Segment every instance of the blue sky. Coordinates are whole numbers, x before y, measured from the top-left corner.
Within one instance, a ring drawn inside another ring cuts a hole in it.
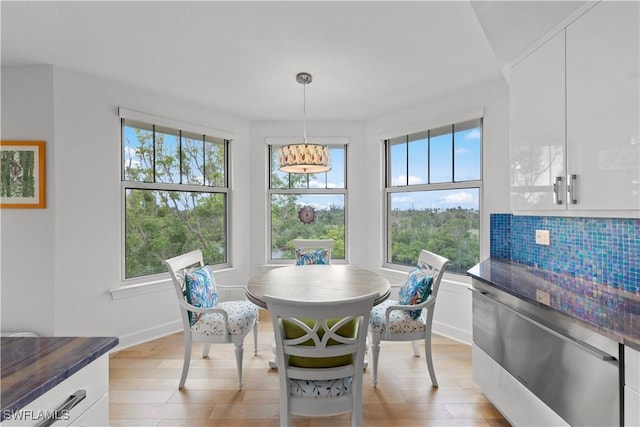
[[[479,126],[453,133],[441,132],[427,140],[427,135],[410,137],[408,143],[399,143],[391,145],[391,186],[399,186],[440,183],[480,180],[481,150],[481,134]],[[475,189],[457,189],[453,190],[423,191],[411,191],[391,194],[391,209],[427,209],[431,208],[442,209],[458,207],[479,209],[479,191]],[[411,190],[411,186],[405,189]]]

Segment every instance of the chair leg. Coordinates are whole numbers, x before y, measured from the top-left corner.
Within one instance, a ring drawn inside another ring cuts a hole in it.
[[[417,341],[412,341],[412,347],[414,352],[414,356],[416,357],[420,357],[420,353]]]
[[[258,319],[256,319],[253,329],[254,351],[254,355],[257,355],[258,353],[258,339],[259,323]]]
[[[238,389],[241,389],[243,385],[242,367],[243,357],[243,349],[244,351],[243,342],[235,344],[235,350],[237,367],[238,375]]]
[[[437,388],[438,384],[435,373],[433,365],[431,346],[431,335],[429,332],[425,337],[425,356],[432,384],[433,387]]]
[[[186,380],[189,369],[191,354],[192,343],[191,342],[191,338],[189,334],[185,333],[184,338],[184,359],[182,372],[181,377],[178,388],[181,389],[183,388]]]
[[[378,363],[379,359],[380,349],[380,345],[381,335],[378,333],[372,333],[372,351],[373,373],[372,375],[374,387],[377,386]]]
[[[208,356],[210,349],[210,345],[209,343],[205,343],[203,349],[202,357],[204,358],[208,357]]]

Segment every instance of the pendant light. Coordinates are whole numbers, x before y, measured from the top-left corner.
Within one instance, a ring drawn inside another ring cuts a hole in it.
[[[303,132],[303,142],[283,146],[278,149],[278,154],[279,170],[290,173],[319,173],[331,170],[330,161],[330,149],[325,145],[308,143],[306,135],[306,85],[312,82],[312,76],[306,72],[297,73],[296,81],[303,85],[303,91],[304,95],[303,102],[303,113],[304,117]]]

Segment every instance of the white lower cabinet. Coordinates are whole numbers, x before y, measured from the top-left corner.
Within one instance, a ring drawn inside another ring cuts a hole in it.
[[[630,427],[635,427],[640,426],[640,394],[638,391],[634,390],[627,386],[624,387],[625,399],[624,425]]]
[[[14,413],[13,417],[2,422],[0,426],[38,426],[48,419],[55,416],[55,411],[59,408],[73,395],[86,393],[86,396],[71,409],[59,412],[54,423],[48,425],[61,426],[109,426],[108,371],[109,361],[107,353],[94,361],[24,407]]]
[[[624,426],[635,427],[640,426],[640,352],[626,345],[625,348],[625,374],[624,397]]]
[[[107,393],[94,404],[71,423],[70,426],[77,427],[87,427],[108,426],[109,397]]]
[[[570,425],[564,420],[535,395],[474,343],[472,347],[472,354],[473,362],[472,366],[474,379],[481,388],[484,394],[511,424],[515,426],[537,426],[562,427]]]

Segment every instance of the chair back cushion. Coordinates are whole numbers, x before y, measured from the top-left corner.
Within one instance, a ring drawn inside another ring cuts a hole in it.
[[[326,249],[311,250],[303,249],[296,249],[296,265],[314,265],[318,264],[321,265],[325,265],[329,264],[329,251]]]
[[[345,355],[330,357],[313,358],[300,356],[290,355],[288,360],[290,366],[309,368],[328,368],[349,365],[353,363],[352,355]],[[302,337],[307,334],[302,328],[291,321],[284,319],[283,324],[284,333],[286,339],[293,339]],[[358,323],[357,319],[353,319],[339,328],[336,332],[340,336],[348,338],[355,338],[357,335],[357,329]],[[299,320],[312,329],[315,327],[316,321],[308,318]],[[332,328],[340,319],[327,319],[327,327]],[[307,346],[314,346],[314,341],[310,339],[300,344]],[[324,329],[320,327],[317,334],[320,340],[324,335]],[[329,346],[340,344],[333,339],[329,339],[327,343]]]
[[[399,291],[399,302],[403,305],[413,305],[421,303],[427,300],[431,292],[433,277],[427,274],[417,266],[409,272],[409,273],[402,288]],[[422,310],[422,309],[409,311],[410,316],[414,319],[417,319],[420,315]]]
[[[215,306],[217,301],[217,294],[212,270],[210,265],[191,269],[185,269],[184,274],[185,295],[188,303],[196,307],[203,308],[210,308]],[[201,316],[201,313],[196,314],[189,311],[189,317],[191,325],[197,322]]]

